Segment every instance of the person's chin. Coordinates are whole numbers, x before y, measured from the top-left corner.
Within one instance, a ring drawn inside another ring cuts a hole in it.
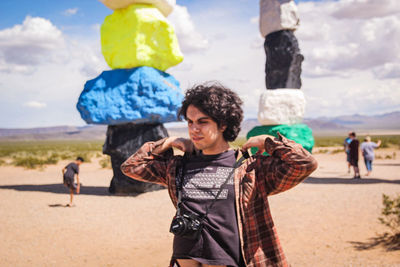
[[[196,150],[202,150],[203,146],[201,144],[195,143],[194,142],[194,146]]]

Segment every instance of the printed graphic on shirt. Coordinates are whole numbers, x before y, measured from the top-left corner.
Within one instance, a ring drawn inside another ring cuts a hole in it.
[[[228,177],[228,175],[232,172],[233,168],[229,167],[218,167],[212,166],[208,167],[199,169],[192,169],[187,171],[184,177],[182,195],[183,198],[198,199],[214,199],[222,185],[223,185]],[[228,189],[223,189],[217,199],[228,199]],[[229,185],[233,185],[233,174],[229,180],[226,184]]]

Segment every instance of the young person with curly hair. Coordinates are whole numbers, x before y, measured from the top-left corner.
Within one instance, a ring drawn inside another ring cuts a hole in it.
[[[242,149],[232,149],[228,142],[235,140],[240,130],[240,125],[243,118],[242,103],[237,94],[217,83],[197,85],[187,91],[179,115],[184,117],[188,123],[189,138],[168,137],[158,141],[145,143],[138,151],[124,162],[121,167],[124,174],[138,180],[160,184],[166,186],[177,213],[172,221],[170,231],[174,234],[173,251],[171,266],[190,267],[213,266],[287,266],[272,219],[268,203],[268,196],[288,190],[302,181],[318,167],[315,159],[300,145],[280,135],[276,138],[266,135],[252,137],[243,145]],[[259,153],[249,157],[246,150],[251,147],[257,147]],[[173,148],[181,150],[185,155],[174,155]],[[261,155],[265,150],[270,156]]]

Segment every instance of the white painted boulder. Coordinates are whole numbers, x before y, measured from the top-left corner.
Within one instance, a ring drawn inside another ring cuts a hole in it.
[[[296,30],[299,25],[299,19],[298,14],[297,7],[293,0],[260,0],[260,18],[259,22],[261,35],[264,37],[273,32],[283,30]]]
[[[125,8],[133,4],[150,4],[154,6],[166,17],[172,12],[174,7],[176,4],[176,0],[98,0],[100,1],[109,8],[113,10],[124,8]]]
[[[304,95],[302,91],[298,89],[288,89],[287,88],[283,89],[267,90],[260,96],[259,104],[258,121],[263,125],[276,125],[285,124],[289,125],[301,123],[302,122],[305,110],[305,105],[306,103]]]

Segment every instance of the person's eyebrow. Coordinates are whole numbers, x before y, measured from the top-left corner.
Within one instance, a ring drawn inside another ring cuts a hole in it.
[[[208,120],[212,118],[208,116],[203,116],[205,117],[201,117],[197,119],[197,121],[204,120]],[[193,122],[194,121],[189,118],[187,118],[188,123],[189,122]]]
[[[210,117],[206,116],[198,118],[198,122],[199,120],[203,120],[212,119]]]

